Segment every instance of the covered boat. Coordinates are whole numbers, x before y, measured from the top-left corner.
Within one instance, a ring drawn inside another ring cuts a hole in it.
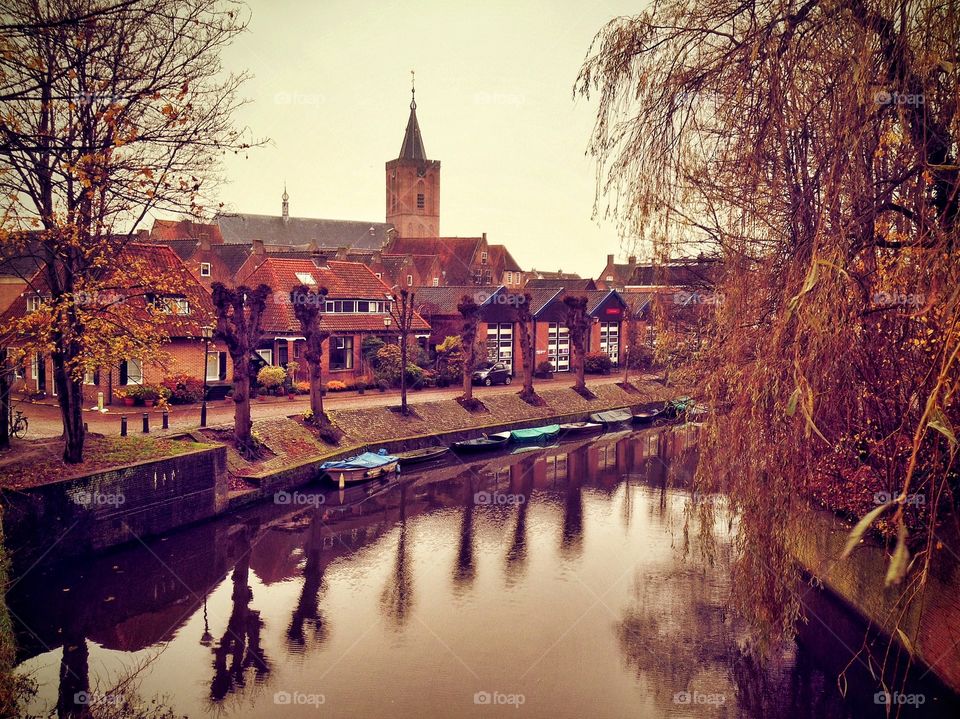
[[[342,460],[326,462],[320,465],[320,471],[334,481],[355,482],[368,480],[398,471],[399,458],[382,450],[377,453],[367,452]]]
[[[560,424],[553,424],[539,427],[514,430],[510,432],[510,439],[515,442],[532,442],[548,440],[556,437],[560,431]]]
[[[629,409],[624,408],[590,414],[591,421],[607,425],[613,425],[632,421],[633,415]]]
[[[654,409],[642,409],[633,414],[633,421],[638,424],[650,424],[659,418],[663,413],[663,408],[656,408]]]

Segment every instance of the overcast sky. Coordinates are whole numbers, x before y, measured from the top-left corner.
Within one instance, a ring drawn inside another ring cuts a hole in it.
[[[290,214],[296,216],[385,221],[384,162],[398,155],[409,110],[411,68],[416,71],[418,116],[428,157],[441,161],[441,234],[449,236],[476,236],[486,231],[489,242],[506,244],[524,268],[573,271],[596,277],[609,253],[622,253],[615,225],[591,219],[595,186],[594,163],[584,155],[594,120],[595,104],[572,98],[572,87],[593,35],[613,16],[638,13],[643,0],[450,2],[443,0],[393,2],[252,0],[250,30],[227,51],[224,62],[232,69],[248,69],[254,76],[243,93],[252,101],[237,118],[257,135],[271,138],[271,145],[227,161],[227,181],[220,198],[230,210],[279,215],[284,180],[290,195]]]

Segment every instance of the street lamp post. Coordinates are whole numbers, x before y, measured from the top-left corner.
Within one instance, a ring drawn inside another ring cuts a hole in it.
[[[206,325],[201,328],[202,336],[204,340],[204,354],[202,367],[203,377],[203,392],[201,409],[200,424],[201,427],[206,427],[207,423],[207,411],[208,373],[207,369],[209,357],[209,342],[212,337],[214,327]]]

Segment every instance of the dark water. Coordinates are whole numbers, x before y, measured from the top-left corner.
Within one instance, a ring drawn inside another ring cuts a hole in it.
[[[727,612],[729,544],[721,544],[711,563],[699,553],[695,512],[686,527],[690,480],[696,464],[695,429],[679,428],[611,435],[515,455],[503,455],[406,474],[396,483],[295,496],[289,504],[263,504],[237,515],[85,562],[29,572],[16,581],[8,597],[20,647],[20,669],[40,683],[33,713],[82,714],[84,701],[111,706],[113,685],[138,667],[137,692],[148,699],[160,694],[177,713],[196,717],[394,717],[471,716],[602,717],[880,717],[886,712],[874,699],[880,685],[856,659],[845,674],[846,696],[840,695],[837,678],[864,639],[864,628],[833,599],[803,586],[809,617],[797,640],[758,663],[744,651],[745,629]],[[912,679],[904,688],[902,716],[959,716],[957,701],[933,685]]]

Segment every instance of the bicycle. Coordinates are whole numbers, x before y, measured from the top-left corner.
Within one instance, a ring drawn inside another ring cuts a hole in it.
[[[21,411],[17,410],[14,417],[9,420],[9,432],[11,436],[21,439],[24,437],[28,429],[28,418],[24,416]]]

